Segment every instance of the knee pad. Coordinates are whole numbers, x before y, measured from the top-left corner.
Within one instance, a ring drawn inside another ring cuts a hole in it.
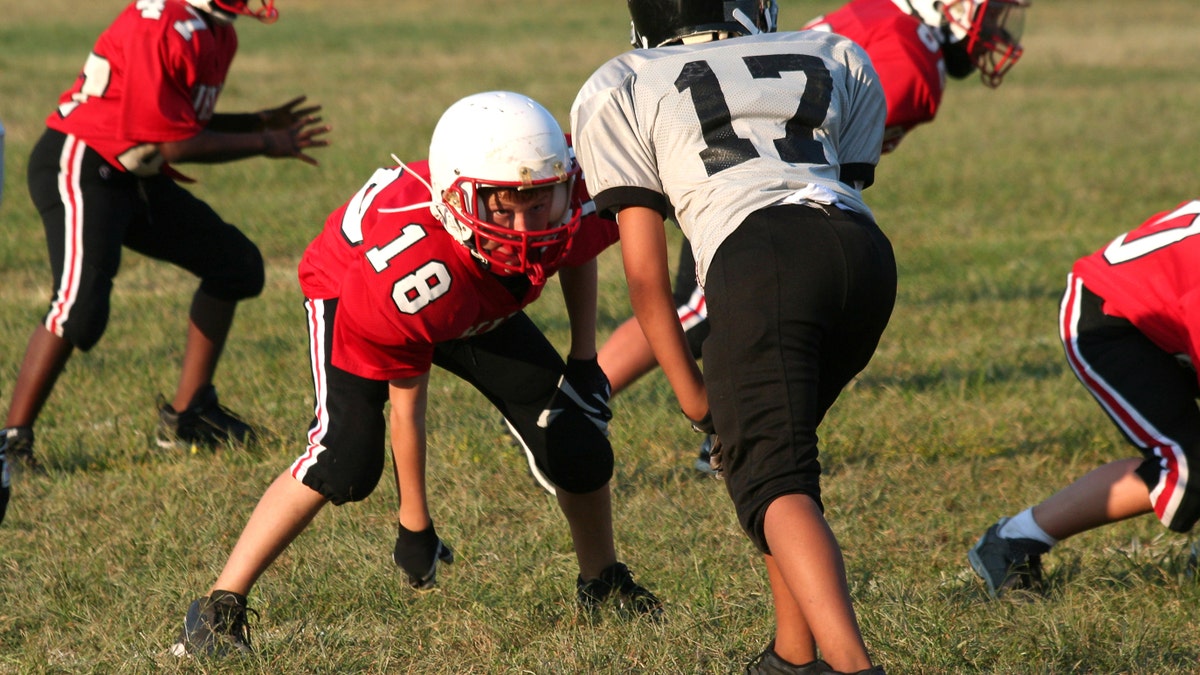
[[[209,296],[223,301],[234,302],[255,297],[261,293],[265,284],[264,260],[258,247],[233,227],[229,228],[237,233],[237,237],[230,237],[230,242],[222,247],[221,265],[215,267],[203,276],[200,289]]]
[[[575,494],[582,494],[594,491],[604,486],[613,477],[614,459],[611,443],[580,410],[569,407],[544,430],[545,440],[543,456],[539,458],[539,464],[548,479],[564,491]]]
[[[110,298],[112,287],[112,281],[108,276],[85,268],[75,297],[71,299],[62,298],[61,294],[56,294],[42,322],[49,331],[59,336],[81,351],[87,351],[98,343],[106,329],[110,314]],[[63,308],[70,305],[64,316]]]
[[[335,505],[364,500],[374,491],[382,475],[383,467],[383,452],[370,453],[371,459],[363,462],[347,461],[331,462],[319,455],[315,464],[305,467],[304,456],[293,465],[292,474],[305,485],[316,491]],[[348,457],[341,453],[339,460]]]

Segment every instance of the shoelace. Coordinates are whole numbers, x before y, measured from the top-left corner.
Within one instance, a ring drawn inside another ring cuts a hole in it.
[[[227,627],[226,634],[232,636],[249,647],[251,646],[249,614],[253,614],[256,622],[259,618],[259,613],[253,609],[236,605],[228,606],[222,618]]]

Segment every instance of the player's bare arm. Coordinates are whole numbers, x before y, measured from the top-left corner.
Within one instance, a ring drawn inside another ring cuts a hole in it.
[[[565,267],[558,271],[571,330],[571,339],[569,357],[573,359],[590,360],[597,356],[596,337],[598,280],[598,265],[595,258],[577,267]]]
[[[318,116],[306,115],[295,118],[288,127],[244,133],[219,131],[207,129],[185,140],[160,143],[158,148],[165,161],[172,164],[187,163],[222,163],[257,156],[276,158],[296,158],[315,167],[319,162],[304,152],[308,148],[329,146],[329,140],[323,137],[331,130],[331,126],[319,124],[323,120]]]
[[[618,214],[618,221],[623,262],[630,300],[636,317],[678,399],[684,414],[695,421],[705,418],[709,411],[705,386],[699,368],[690,353],[674,304],[667,260],[667,246],[663,217],[652,209],[634,206],[621,209]]]
[[[408,529],[417,532],[427,529],[431,522],[426,498],[425,479],[426,455],[426,415],[429,373],[416,377],[389,381],[390,431],[393,457],[400,499],[399,519],[401,524]]]

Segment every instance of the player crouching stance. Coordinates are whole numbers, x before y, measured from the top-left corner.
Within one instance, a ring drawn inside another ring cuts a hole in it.
[[[776,635],[746,674],[883,673],[869,657],[854,614],[840,549],[823,513],[817,428],[845,385],[868,364],[891,314],[896,291],[896,268],[891,246],[862,199],[880,157],[886,108],[884,91],[865,51],[847,38],[821,32],[774,33],[777,9],[775,0],[627,0],[638,48],[610,60],[594,73],[579,92],[571,112],[573,133],[599,209],[617,214],[625,274],[634,313],[685,414],[718,438],[711,457],[722,472],[742,528],[763,554],[775,607]],[[664,219],[673,216],[691,246],[712,329],[702,346],[705,370],[702,376],[688,346],[671,293]]]
[[[633,612],[655,615],[662,611],[658,598],[637,584],[614,552],[609,484],[614,458],[607,436],[608,384],[595,361],[597,270],[595,256],[616,240],[616,225],[584,212],[587,195],[562,129],[544,108],[524,95],[491,91],[461,99],[444,113],[433,133],[428,161],[378,170],[350,201],[333,213],[300,262],[300,281],[305,294],[316,400],[307,449],[265,492],[210,593],[191,604],[173,654],[249,652],[246,597],[255,581],[328,502],[337,505],[365,499],[377,485],[384,466],[385,404],[390,403],[390,436],[400,499],[395,561],[416,589],[434,585],[439,562],[452,562],[453,554],[434,530],[425,490],[426,414],[430,368],[435,364],[473,384],[505,416],[522,441],[536,476],[553,487],[570,529],[578,562],[577,599],[586,608],[613,597]],[[571,345],[567,364],[521,309],[535,300],[552,274],[559,272],[571,325]]]

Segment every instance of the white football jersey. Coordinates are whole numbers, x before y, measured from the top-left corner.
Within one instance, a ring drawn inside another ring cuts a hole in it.
[[[648,206],[676,220],[693,247],[700,284],[717,247],[750,213],[778,203],[816,201],[872,216],[860,193],[871,182],[880,156],[886,109],[884,93],[867,54],[849,39],[830,33],[806,31],[762,34],[699,44],[627,51],[600,67],[583,86],[571,109],[571,123],[576,151],[598,208],[615,211],[624,206]]]

